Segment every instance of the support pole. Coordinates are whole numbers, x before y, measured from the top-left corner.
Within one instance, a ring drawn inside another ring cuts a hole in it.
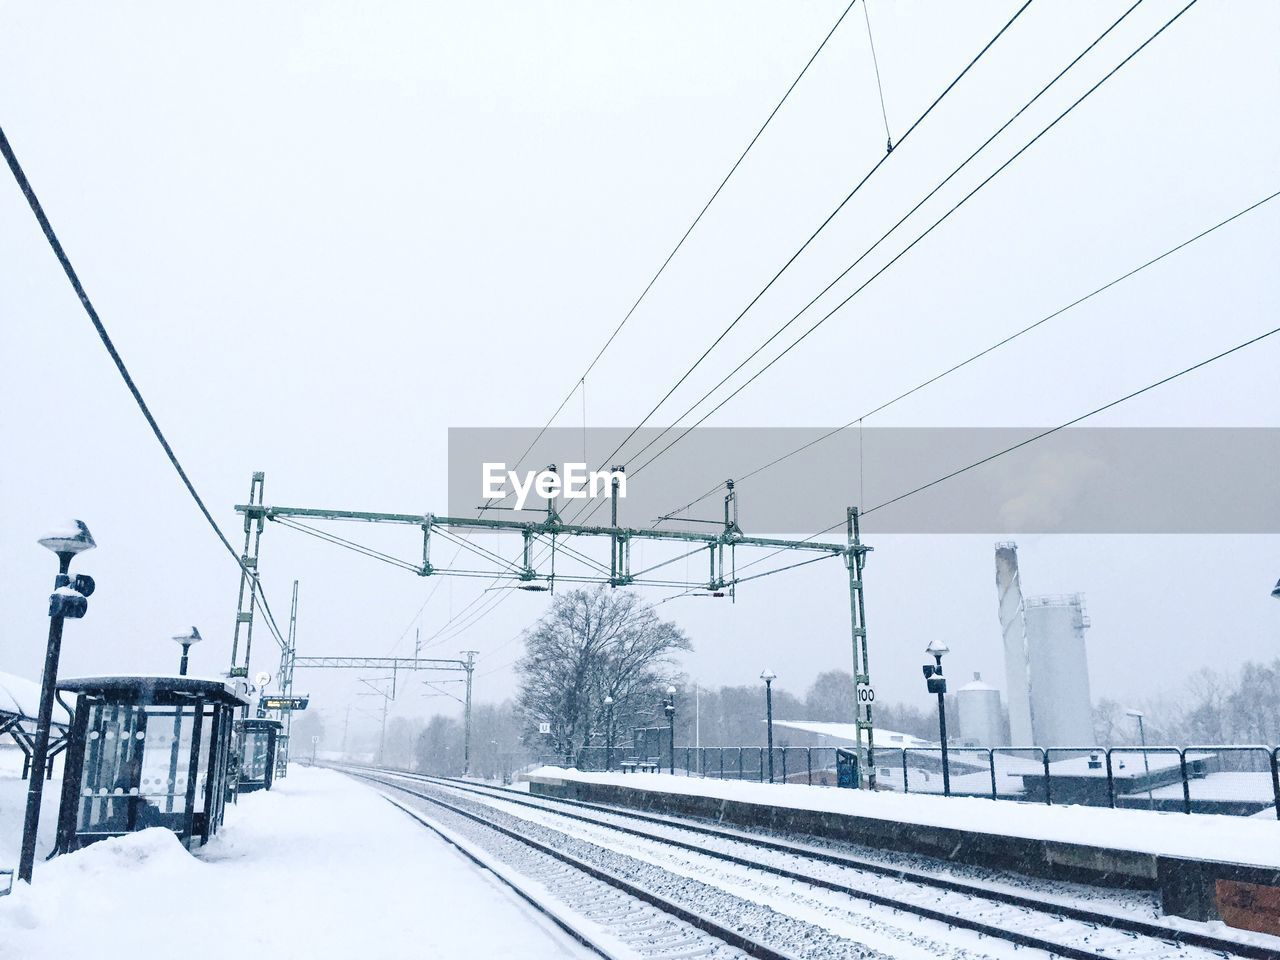
[[[464,668],[466,672],[464,712],[464,751],[463,776],[470,776],[470,756],[472,729],[472,693],[474,669],[474,660],[478,651],[468,650],[462,652],[466,658]]]
[[[250,659],[253,622],[254,598],[258,588],[257,575],[259,546],[264,523],[264,472],[253,472],[248,506],[244,513],[244,545],[241,557],[241,573],[229,677],[247,677]],[[244,654],[242,667],[239,658],[242,627],[244,640]],[[244,711],[247,716],[247,706]]]
[[[767,726],[768,772],[768,783],[774,783],[774,749],[773,726],[772,687],[772,678],[768,678],[766,682]]]
[[[18,873],[18,878],[29,883],[32,879],[40,811],[45,780],[48,745],[54,697],[56,686],[64,619],[62,615],[51,610],[50,622],[35,736],[32,751],[27,799]],[[74,553],[59,553],[60,568],[55,584],[58,589],[67,586],[69,566]]]
[[[860,542],[859,509],[851,506],[847,511],[847,538],[846,561],[849,577],[853,671],[855,680],[855,718],[860,785],[864,782],[868,789],[876,789],[876,772],[874,764],[873,721],[871,702],[861,703],[856,694],[858,684],[870,685],[869,664],[864,602],[863,573],[867,548]]]

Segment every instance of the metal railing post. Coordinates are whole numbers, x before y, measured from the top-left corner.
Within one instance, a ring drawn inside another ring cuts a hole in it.
[[[738,774],[737,779],[741,781],[741,780],[745,779],[744,770],[744,748],[740,746],[738,749]]]
[[[1276,814],[1277,819],[1280,820],[1280,747],[1274,747],[1269,754]]]
[[[1110,808],[1114,809],[1116,805],[1114,775],[1112,761],[1112,748],[1107,748],[1105,752],[1106,760],[1106,767],[1108,798]]]
[[[785,784],[787,781],[787,747],[781,747],[781,764],[782,780]]]
[[[759,782],[763,783],[765,779],[765,748],[758,748],[758,778]]]
[[[901,763],[903,775],[903,790],[904,794],[909,792],[907,757],[907,747],[901,748]]]
[[[812,785],[813,781],[812,774],[812,747],[806,747],[806,759],[807,779],[808,785]],[[1280,819],[1280,785],[1277,785],[1276,793],[1277,799],[1277,815]],[[1276,769],[1275,757],[1273,756],[1272,768],[1274,777]]]
[[[1186,758],[1186,748],[1178,750],[1183,791],[1184,807],[1184,814],[1191,814],[1191,800],[1190,796],[1188,772]]]
[[[993,800],[998,799],[997,781],[994,756],[995,752],[994,749],[988,749],[988,753],[992,793],[991,795]]]
[[[1041,748],[1043,763],[1043,767],[1045,782],[1045,801],[1046,805],[1051,805],[1050,763],[1048,749]]]

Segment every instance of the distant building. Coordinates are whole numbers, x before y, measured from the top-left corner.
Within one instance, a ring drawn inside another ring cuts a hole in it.
[[[1084,632],[1089,626],[1081,594],[1023,598],[1015,543],[997,543],[995,553],[996,580],[1005,659],[1010,735],[1013,746],[1088,746],[1093,739],[1092,713]]]
[[[1062,597],[1033,597],[1026,600],[1026,615],[1029,665],[1031,680],[1030,696],[1034,744],[1042,746],[1089,746],[1093,740],[1092,710],[1084,632],[1089,625],[1081,596],[1076,594]]]
[[[1000,693],[997,689],[983,682],[980,673],[975,672],[973,681],[959,688],[956,694],[959,716],[960,735],[966,744],[981,747],[991,747],[1006,746]]]

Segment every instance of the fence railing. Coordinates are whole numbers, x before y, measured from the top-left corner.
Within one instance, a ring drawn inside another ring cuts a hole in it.
[[[947,751],[951,795],[1030,802],[1249,816],[1270,808],[1280,820],[1280,747],[1257,745],[1194,745],[1185,747],[1148,746],[1100,747],[1096,746],[993,748],[949,747]],[[595,746],[580,749],[572,764],[582,771],[620,770],[637,759],[654,762],[663,774],[674,768],[675,775],[761,782],[769,780],[770,753],[767,747],[676,747],[674,759],[665,747],[661,756],[636,758],[624,747],[607,748]],[[941,747],[875,748],[875,763],[878,787],[908,793],[943,795],[945,791]],[[836,786],[836,747],[775,747],[772,752],[773,782]],[[564,766],[567,758],[546,756],[544,762]]]

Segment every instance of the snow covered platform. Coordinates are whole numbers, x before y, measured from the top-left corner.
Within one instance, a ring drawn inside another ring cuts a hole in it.
[[[558,958],[580,955],[576,944],[472,862],[370,789],[336,772],[295,766],[272,790],[244,796],[227,813],[224,829],[195,855],[189,854],[172,832],[156,828],[105,841],[37,865],[34,885],[16,884],[12,895],[0,898],[0,960],[83,957],[105,960],[144,960],[223,953],[270,958],[359,957],[374,960],[426,957]]]
[[[526,775],[532,793],[621,805],[656,813],[704,818],[735,825],[832,838],[872,847],[1030,875],[1108,886],[1159,889],[1166,913],[1202,920],[1225,918],[1237,901],[1280,897],[1280,823],[1275,820],[1075,806],[1052,806],[983,799],[849,790],[794,784],[768,784],[652,774],[589,773],[545,766]]]

